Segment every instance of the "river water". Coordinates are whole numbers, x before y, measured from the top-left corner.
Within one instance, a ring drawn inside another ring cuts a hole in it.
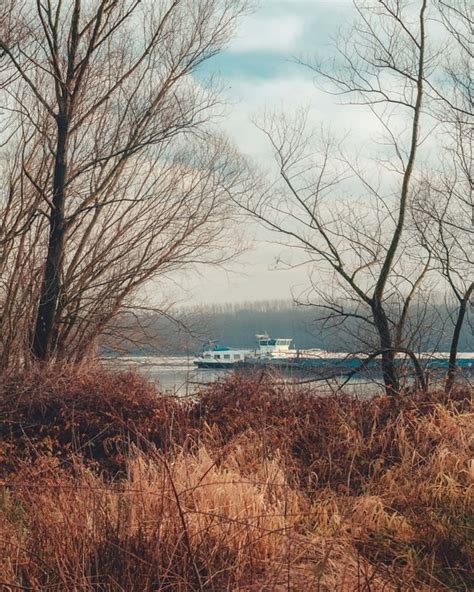
[[[189,396],[205,386],[216,381],[224,379],[234,370],[200,369],[193,365],[192,358],[181,357],[137,356],[108,358],[105,363],[110,367],[125,371],[130,370],[138,372],[155,383],[161,391],[180,396]],[[343,392],[363,396],[372,395],[383,389],[381,383],[368,379],[353,379],[343,387]],[[304,385],[313,378],[298,371],[292,374],[286,373],[275,375],[275,380],[280,381],[289,387]],[[342,376],[340,379],[333,379],[329,381],[315,381],[319,392],[330,394],[336,392],[345,380]]]
[[[162,392],[184,396],[192,394],[204,386],[223,378],[229,373],[225,370],[218,370],[200,369],[193,365],[191,358],[181,357],[129,356],[131,357],[119,357],[108,361],[112,366],[121,370],[132,370],[138,372],[156,384]]]

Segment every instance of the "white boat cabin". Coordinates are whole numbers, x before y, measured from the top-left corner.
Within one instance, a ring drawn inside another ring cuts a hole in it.
[[[216,361],[221,363],[228,364],[243,361],[247,355],[252,352],[250,350],[246,350],[232,349],[227,347],[221,346],[215,346],[213,349],[203,352],[202,357],[203,360],[212,361]]]
[[[275,339],[270,338],[267,334],[256,334],[257,348],[255,352],[256,357],[286,357],[289,355],[289,351],[292,339],[281,338]]]

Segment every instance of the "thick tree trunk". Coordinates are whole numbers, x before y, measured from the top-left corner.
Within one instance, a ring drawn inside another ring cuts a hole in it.
[[[445,392],[448,396],[455,382],[457,370],[457,357],[459,340],[468,304],[474,289],[474,284],[472,282],[460,303],[458,314],[451,342],[448,366],[447,379],[445,387]]]
[[[382,305],[379,301],[372,302],[372,312],[375,326],[379,335],[380,343],[380,348],[382,352],[381,362],[383,378],[387,395],[392,396],[398,394],[399,390],[399,380],[398,373],[394,360],[395,354],[393,348],[392,338],[388,320]]]
[[[48,247],[43,279],[32,344],[32,351],[36,358],[43,361],[47,360],[51,357],[53,336],[55,329],[57,307],[61,289],[61,279],[64,256],[64,241],[65,227],[64,223],[65,211],[65,190],[67,163],[68,119],[63,116],[57,116],[57,141],[53,185],[53,197],[50,218]]]

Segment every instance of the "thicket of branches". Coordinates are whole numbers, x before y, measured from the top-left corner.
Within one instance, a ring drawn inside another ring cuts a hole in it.
[[[332,60],[304,62],[324,90],[332,94],[355,112],[363,107],[362,116],[370,115],[379,129],[371,151],[337,138],[327,129],[312,131],[306,110],[295,117],[288,114],[266,116],[260,127],[269,141],[275,157],[277,176],[269,189],[251,197],[244,206],[282,241],[303,254],[297,262],[310,264],[311,286],[306,303],[319,307],[327,327],[348,323],[352,329],[357,319],[360,349],[371,358],[380,357],[387,394],[400,392],[400,376],[397,353],[413,357],[423,333],[431,329],[426,314],[433,289],[453,294],[459,305],[454,317],[447,390],[451,389],[455,375],[458,340],[473,290],[472,271],[473,204],[472,195],[472,90],[471,78],[472,48],[469,39],[473,24],[469,2],[451,3],[440,0],[355,0],[356,18],[353,28],[340,37]]]
[[[197,262],[221,262],[231,255],[237,245],[228,233],[232,215],[230,198],[244,190],[243,168],[232,148],[212,131],[209,124],[219,111],[220,98],[212,84],[200,85],[192,74],[224,46],[246,2],[225,0],[74,0],[51,2],[20,0],[3,4],[0,25],[0,92],[2,132],[0,206],[0,366],[11,366],[32,356],[38,359],[80,361],[94,349],[97,337],[123,307],[131,302],[144,282]]]

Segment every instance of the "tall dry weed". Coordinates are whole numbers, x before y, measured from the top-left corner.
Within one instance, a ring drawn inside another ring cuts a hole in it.
[[[160,396],[140,378],[104,376],[96,371],[87,377],[60,380],[40,379],[38,401],[34,399],[34,380],[18,380],[1,401],[2,493],[0,497],[0,585],[26,590],[129,591],[143,592],[200,590],[365,592],[444,590],[467,590],[473,587],[473,501],[474,417],[469,393],[456,392],[453,400],[442,404],[435,393],[392,401],[383,397],[362,401],[347,397],[321,398],[309,389],[291,392],[271,382],[235,377],[207,389],[195,402],[182,404]],[[16,402],[12,392],[22,393]]]

